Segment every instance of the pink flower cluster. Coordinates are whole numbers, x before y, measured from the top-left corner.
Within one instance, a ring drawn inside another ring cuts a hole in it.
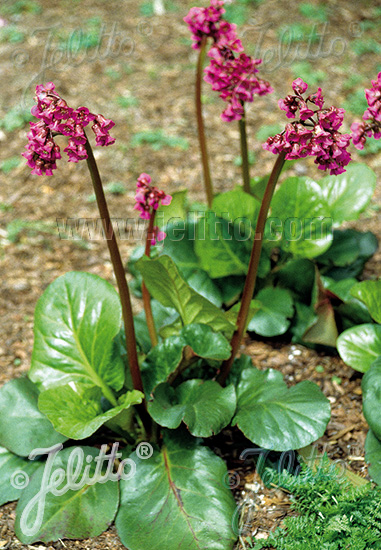
[[[261,64],[262,60],[252,58],[239,50],[236,43],[232,46],[239,52],[239,56],[235,57],[232,49],[227,42],[223,41],[217,44],[207,53],[211,58],[210,65],[206,67],[204,80],[212,85],[212,90],[220,92],[220,97],[229,104],[221,115],[222,120],[228,122],[241,119],[244,113],[243,103],[248,102],[253,102],[255,94],[260,95],[265,95],[273,91],[269,83],[255,76],[258,71],[257,66]]]
[[[308,156],[315,156],[315,162],[321,170],[329,169],[331,175],[345,172],[344,168],[351,160],[350,153],[346,150],[350,143],[351,134],[342,134],[338,131],[342,124],[345,110],[333,106],[328,109],[324,109],[324,101],[321,89],[305,98],[301,95],[307,90],[308,85],[299,77],[293,83],[294,95],[289,95],[284,99],[280,99],[278,103],[280,108],[285,111],[288,118],[296,118],[299,110],[299,119],[294,122],[287,124],[285,130],[281,133],[269,138],[263,148],[275,154],[286,153],[285,159],[296,159]]]
[[[273,91],[268,82],[256,77],[257,67],[262,61],[258,59],[253,59],[245,53],[241,42],[236,36],[236,26],[222,19],[224,13],[223,0],[211,0],[210,6],[206,8],[192,8],[184,20],[190,28],[194,42],[192,47],[199,50],[203,37],[213,38],[213,46],[207,54],[211,59],[210,64],[205,70],[204,80],[212,85],[212,89],[219,92],[221,98],[229,104],[220,116],[226,122],[241,119],[244,113],[243,102],[252,102],[255,94],[264,95]]]
[[[65,101],[55,91],[55,86],[51,81],[44,85],[37,85],[35,99],[38,104],[32,107],[31,112],[39,121],[30,123],[30,130],[27,135],[28,139],[27,152],[21,154],[27,159],[27,163],[32,169],[32,174],[41,175],[52,175],[52,170],[57,169],[56,160],[61,158],[60,149],[54,140],[54,136],[61,134],[69,137],[67,146],[64,150],[67,154],[70,162],[77,162],[88,158],[85,146],[87,139],[83,128],[92,122],[92,129],[95,134],[96,145],[105,146],[113,144],[116,140],[109,135],[109,130],[114,126],[114,122],[100,115],[93,114],[85,107],[80,107],[75,110],[69,107]]]
[[[136,203],[134,209],[140,211],[140,218],[148,220],[154,215],[160,204],[165,205],[170,205],[172,198],[172,196],[166,194],[161,190],[154,186],[151,186],[151,178],[147,173],[142,173],[137,180],[137,186],[135,198]],[[158,226],[154,226],[152,235],[151,236],[151,244],[155,245],[157,241],[162,241],[166,236],[165,232],[159,230]]]
[[[365,89],[365,95],[368,103],[368,107],[363,116],[363,120],[368,122],[354,123],[352,124],[351,128],[354,146],[358,149],[363,149],[366,142],[366,138],[372,136],[376,139],[381,139],[381,72],[377,75],[377,80],[372,80],[372,89]]]
[[[192,35],[192,40],[195,42],[191,45],[193,49],[200,49],[202,40],[205,37],[210,37],[216,42],[223,36],[229,35],[227,36],[235,37],[235,30],[236,26],[222,20],[222,15],[226,12],[223,7],[224,3],[222,0],[211,0],[211,3],[209,7],[192,7],[187,15],[183,20],[187,23]]]

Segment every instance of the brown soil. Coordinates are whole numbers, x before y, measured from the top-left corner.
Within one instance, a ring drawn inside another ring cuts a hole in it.
[[[140,10],[151,3],[135,0],[93,1],[41,0],[42,13],[8,16],[26,36],[24,42],[0,41],[0,73],[2,77],[0,117],[32,95],[35,84],[53,80],[62,96],[73,106],[85,104],[93,111],[101,113],[117,122],[112,134],[118,139],[114,146],[96,151],[104,182],[125,183],[126,195],[109,195],[110,210],[114,218],[131,217],[136,177],[143,171],[150,173],[155,184],[169,192],[187,187],[192,199],[204,200],[196,135],[193,100],[195,53],[185,41],[190,36],[182,18],[193,4],[185,1],[168,2],[168,12],[163,16],[144,17]],[[28,371],[33,341],[33,313],[38,298],[49,283],[65,272],[75,270],[95,273],[114,283],[111,266],[104,241],[63,240],[58,237],[56,218],[97,218],[95,203],[86,201],[92,192],[86,165],[61,162],[52,178],[32,176],[23,163],[6,175],[0,171],[0,238],[1,296],[0,384]],[[367,86],[381,68],[376,53],[369,52],[357,57],[352,48],[353,40],[378,39],[376,30],[362,24],[373,19],[377,1],[359,0],[355,3],[339,0],[326,3],[329,17],[320,49],[292,44],[288,52],[280,45],[277,29],[282,25],[304,20],[298,10],[298,3],[291,4],[285,0],[266,0],[255,9],[253,3],[240,33],[251,54],[259,46],[258,56],[266,59],[261,75],[269,80],[276,91],[272,96],[258,99],[249,111],[248,127],[250,142],[256,156],[255,175],[268,173],[273,164],[273,155],[263,150],[254,135],[263,124],[285,123],[276,105],[277,99],[289,93],[294,74],[291,69],[292,61],[308,56],[314,71],[324,71],[326,79],[321,84],[328,104],[340,105],[355,90],[344,86],[350,76],[360,75],[364,78],[356,87]],[[361,378],[337,357],[325,356],[299,346],[246,341],[245,350],[260,368],[274,367],[282,371],[291,384],[306,379],[316,381],[332,404],[332,419],[319,445],[331,458],[344,460],[347,467],[365,477],[364,444],[367,427],[361,411]],[[222,123],[219,116],[223,106],[205,87],[206,100],[205,109],[215,191],[227,190],[240,181],[240,169],[231,162],[239,153],[237,125]],[[288,513],[287,498],[279,491],[268,491],[256,484],[253,471],[241,465],[238,450],[228,459],[229,468],[241,474],[236,498],[250,497],[257,505],[256,509],[247,505],[251,514],[245,533],[263,536]],[[89,17],[99,17],[107,34],[100,47],[79,53],[70,50],[67,39],[74,30],[84,28]],[[130,139],[138,131],[156,129],[188,139],[189,150],[166,147],[154,153],[148,144],[130,149]],[[94,540],[58,542],[50,545],[33,545],[28,548],[67,548],[71,550],[123,549],[113,528]],[[0,548],[27,549],[15,537],[13,527],[15,503],[0,507]],[[10,132],[0,130],[0,161],[20,154],[26,142],[24,128]],[[370,207],[353,226],[361,230],[371,230],[380,238],[381,187],[379,185]],[[44,227],[19,230],[13,242],[9,239],[9,225],[16,220],[43,222]],[[318,177],[314,163],[308,161],[294,165],[293,172]],[[367,264],[364,277],[380,276],[379,252]],[[368,155],[365,160],[380,176],[380,155]],[[116,98],[133,96],[138,99],[138,106],[121,107]],[[125,259],[134,242],[121,241],[121,250]],[[58,52],[59,32],[63,38],[63,52]],[[324,366],[324,374],[314,370],[317,365]],[[333,375],[342,379],[340,385],[332,380]],[[346,131],[355,116],[349,115]],[[13,1],[5,0],[1,5],[9,6]],[[317,27],[321,33],[324,25],[318,22]],[[352,153],[355,160],[364,160]]]

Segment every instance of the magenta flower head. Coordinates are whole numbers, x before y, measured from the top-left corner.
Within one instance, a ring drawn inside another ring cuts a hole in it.
[[[137,186],[135,198],[136,203],[134,208],[140,212],[140,219],[150,220],[155,214],[160,205],[170,205],[173,196],[166,195],[164,191],[158,189],[157,187],[151,186],[151,178],[147,173],[142,173],[137,180]],[[155,245],[157,241],[162,241],[166,236],[165,232],[159,230],[158,226],[154,226],[152,235],[151,236],[151,244]]]
[[[350,143],[351,134],[342,134],[338,131],[342,124],[345,110],[334,107],[324,108],[324,100],[320,87],[317,92],[304,97],[303,96],[309,86],[299,77],[293,83],[294,95],[289,95],[278,102],[280,108],[285,111],[288,118],[296,119],[295,121],[287,124],[285,130],[281,133],[269,138],[262,148],[277,154],[284,152],[286,159],[296,159],[308,156],[315,156],[315,162],[321,170],[330,170],[331,175],[345,172],[344,168],[351,160],[350,153],[346,150]]]
[[[365,95],[367,100],[368,106],[367,110],[364,113],[363,120],[367,122],[355,123],[352,124],[351,128],[354,146],[358,149],[363,149],[367,137],[373,137],[376,139],[381,139],[381,71],[378,75],[377,80],[372,80],[372,89],[365,89]]]
[[[235,26],[227,22],[223,22],[223,27],[221,30],[221,19],[226,10],[223,7],[224,2],[220,0],[211,0],[210,6],[206,7],[192,7],[187,15],[183,20],[187,23],[192,35],[193,42],[192,47],[194,49],[200,49],[201,43],[203,37],[210,37],[216,42],[219,38],[221,34],[228,33],[234,33]]]
[[[87,139],[83,128],[92,122],[92,129],[95,134],[96,145],[106,146],[114,143],[115,139],[109,135],[109,130],[114,126],[114,122],[106,119],[101,115],[92,114],[86,107],[80,107],[75,110],[69,107],[64,99],[59,96],[55,90],[55,86],[51,81],[44,85],[37,85],[35,99],[37,103],[30,111],[39,121],[30,123],[30,130],[27,135],[29,143],[26,147],[27,151],[22,154],[27,160],[27,164],[32,168],[32,174],[43,175],[52,175],[52,171],[57,168],[56,160],[61,158],[60,149],[54,140],[55,135],[64,135],[69,137],[67,146],[64,150],[67,154],[69,163],[87,159],[87,154],[85,146]]]
[[[262,63],[262,59],[254,59],[242,52],[242,50],[236,58],[234,51],[227,42],[222,41],[210,50],[208,54],[211,58],[210,66],[206,67],[204,80],[212,85],[212,90],[220,92],[220,97],[229,104],[221,115],[222,120],[228,122],[241,119],[244,113],[243,104],[246,102],[253,102],[255,94],[261,96],[272,92],[273,90],[268,82],[257,77],[258,70],[257,66]]]

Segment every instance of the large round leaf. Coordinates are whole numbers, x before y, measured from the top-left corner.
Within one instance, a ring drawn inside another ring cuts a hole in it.
[[[78,440],[89,437],[108,421],[114,418],[123,411],[129,408],[133,405],[141,403],[143,398],[143,393],[135,390],[126,393],[118,399],[118,405],[106,411],[102,411],[101,404],[101,392],[100,388],[92,386],[87,386],[83,384],[75,384],[73,381],[71,384],[49,389],[41,393],[39,397],[38,405],[40,409],[52,423],[56,430],[69,438]]]
[[[360,300],[367,306],[368,310],[372,317],[376,322],[381,323],[381,280],[373,281],[363,281],[353,286],[351,290],[351,294],[356,298]]]
[[[136,475],[129,480],[120,482],[121,492],[121,505],[116,518],[116,526],[122,542],[129,550],[140,550],[144,549],[157,550],[231,550],[236,537],[233,532],[232,527],[236,506],[226,480],[227,472],[224,462],[207,448],[200,446],[194,441],[176,441],[177,433],[165,435],[164,444],[159,452],[157,449],[149,459],[140,458],[135,452],[131,457],[136,463]]]
[[[337,339],[337,348],[341,357],[345,363],[352,367],[352,368],[361,372],[366,372],[374,361],[381,355],[381,326],[372,324],[363,324],[345,330]]]
[[[285,180],[275,193],[272,202],[271,219],[275,221],[281,232],[281,239],[279,245],[286,251],[291,252],[295,257],[312,258],[323,253],[329,248],[332,241],[332,233],[330,223],[330,209],[319,185],[310,178],[300,177],[292,177]]]
[[[362,381],[363,401],[363,413],[371,429],[378,439],[381,439],[381,357],[379,357],[365,374]]]
[[[322,190],[324,197],[329,205],[333,219],[335,224],[340,224],[345,221],[357,219],[369,202],[373,194],[376,184],[376,174],[365,164],[356,163],[351,163],[343,174],[324,177],[318,183]]]
[[[236,409],[236,397],[233,385],[223,388],[215,381],[206,381],[198,379],[194,379],[186,381],[175,389],[166,383],[160,384],[154,392],[153,398],[148,405],[149,413],[156,422],[165,427],[175,429],[184,421],[192,435],[199,437],[210,437],[218,433],[228,425]]]
[[[294,310],[292,297],[288,291],[281,288],[263,288],[255,297],[256,307],[260,307],[254,315],[248,325],[248,330],[253,331],[261,336],[270,337],[283,334],[286,332],[290,324],[290,319],[293,315]]]
[[[371,477],[378,485],[381,485],[381,439],[380,441],[370,429],[366,437],[365,448],[365,458],[369,465],[368,469]]]
[[[12,453],[4,448],[0,447],[0,506],[5,503],[18,500],[21,496],[22,490],[28,483],[28,479],[40,466],[42,462],[27,460],[22,458]]]
[[[118,483],[112,480],[90,484],[89,479],[94,476],[96,464],[93,460],[100,455],[100,450],[89,447],[70,447],[49,456],[53,461],[50,466],[43,464],[34,474],[28,486],[24,491],[17,506],[15,528],[16,534],[22,543],[29,544],[39,541],[48,542],[57,540],[61,538],[71,539],[86,538],[97,536],[107,529],[114,520],[119,505],[119,496]],[[43,491],[50,484],[63,493],[59,496],[47,491],[45,502]],[[64,489],[70,483],[67,474],[69,468],[72,482],[77,483],[81,486],[76,490]],[[83,452],[83,459],[74,459],[75,453],[79,453],[80,448]],[[63,479],[57,481],[57,470],[63,472]],[[42,510],[41,517],[38,517],[38,510]],[[89,460],[92,464],[89,470]],[[67,466],[71,460],[71,467]]]
[[[168,256],[163,255],[155,259],[141,258],[136,264],[143,277],[145,283],[151,295],[166,307],[170,307],[176,309],[180,315],[183,325],[198,323],[209,325],[213,330],[231,332],[234,328],[227,320],[223,311],[192,289],[184,280],[181,276],[173,260]]]
[[[179,334],[175,336],[170,336],[149,351],[142,365],[142,376],[145,392],[149,395],[152,391],[159,383],[169,381],[178,374],[179,369],[183,367],[182,363],[184,347],[188,346],[188,352],[195,357],[201,357],[208,360],[224,360],[230,357],[231,349],[230,345],[226,338],[220,333],[216,333],[207,325],[195,323],[186,326],[181,329]]]
[[[38,397],[39,393],[37,388],[28,378],[14,379],[4,385],[0,390],[0,445],[5,447],[14,453],[21,456],[26,457],[36,448],[46,448],[65,441],[67,438],[55,431],[51,423],[42,412],[38,409]]]
[[[120,390],[124,382],[124,366],[119,356],[113,354],[113,340],[118,333],[121,325],[121,307],[118,294],[108,282],[93,274],[77,272],[70,272],[56,279],[45,291],[38,302],[35,313],[35,324],[34,328],[35,338],[29,377],[41,388],[46,389],[76,381],[81,381],[101,388],[106,398],[110,396],[109,386],[116,390]]]
[[[316,384],[309,381],[304,381],[290,388],[287,387],[280,372],[269,369],[265,371],[260,371],[254,367],[243,370],[237,390],[238,396],[237,411],[233,421],[249,439],[259,446],[276,451],[283,451],[305,447],[323,435],[330,417],[330,406],[328,401]]]

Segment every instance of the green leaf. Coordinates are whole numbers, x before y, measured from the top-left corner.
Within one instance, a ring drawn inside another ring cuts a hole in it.
[[[254,225],[258,215],[260,204],[255,198],[242,190],[242,189],[238,187],[232,190],[222,193],[216,196],[213,200],[212,205],[212,209],[219,218],[229,219],[233,223],[239,219],[246,218]]]
[[[94,459],[100,455],[100,450],[89,447],[70,447],[58,452],[49,452],[50,467],[43,465],[36,471],[30,483],[21,496],[16,511],[15,532],[20,541],[25,544],[31,544],[37,541],[47,542],[56,541],[61,538],[70,539],[82,539],[98,536],[110,526],[114,519],[118,508],[119,500],[118,482],[112,480],[95,483],[95,466]],[[47,492],[43,507],[41,506],[42,492],[47,487],[51,487],[51,491]],[[71,473],[71,483],[80,486],[74,490],[68,488],[70,481],[67,474],[68,469]],[[92,459],[90,471],[86,472],[85,468],[89,469],[88,459]],[[43,509],[41,518],[37,518],[39,509]],[[60,496],[56,495],[61,492]]]
[[[368,470],[371,477],[376,484],[381,485],[381,442],[370,429],[366,437],[365,446],[365,460],[369,463]]]
[[[356,298],[364,303],[367,307],[372,317],[377,323],[381,323],[381,280],[373,281],[363,281],[353,286],[351,290],[351,294]]]
[[[358,219],[359,215],[365,208],[368,204],[372,196],[376,186],[376,174],[366,164],[358,163],[352,163],[347,167],[345,172],[337,176],[327,176],[318,181],[318,183],[322,190],[324,197],[329,205],[332,217],[335,224],[340,224],[345,221]]]
[[[362,324],[348,329],[341,333],[337,340],[337,349],[343,361],[357,371],[364,372],[368,371],[371,365],[381,354],[381,326],[372,324]]]
[[[248,439],[252,441],[258,446],[277,451],[283,451],[305,447],[323,435],[330,416],[330,406],[328,401],[316,384],[309,381],[304,381],[290,388],[286,385],[280,372],[269,369],[265,371],[260,371],[254,367],[243,371],[237,388],[238,400],[236,415],[233,420],[233,425],[237,425]]]
[[[268,287],[261,290],[255,297],[256,306],[260,308],[254,315],[248,325],[248,330],[255,332],[261,336],[270,337],[285,333],[289,327],[290,323],[289,319],[294,315],[293,302],[292,298],[287,290],[275,287]]]
[[[40,461],[32,461],[23,459],[4,448],[0,447],[0,506],[8,502],[17,501],[20,497],[23,489],[27,484],[28,480],[41,465]]]
[[[220,290],[205,271],[198,269],[193,272],[190,276],[186,277],[186,279],[190,287],[192,288],[202,296],[218,307],[221,307],[222,303],[222,298]]]
[[[209,326],[201,324],[193,324],[182,328],[178,336],[171,336],[153,348],[147,355],[141,367],[143,383],[146,394],[150,395],[155,387],[162,382],[172,381],[176,375],[180,372],[179,369],[185,366],[181,364],[184,357],[184,348],[188,346],[188,361],[195,357],[199,357],[210,360],[220,360],[229,359],[231,352],[231,348],[229,343],[223,335],[219,333],[214,333]]]
[[[233,385],[223,388],[215,381],[206,381],[199,379],[192,379],[184,382],[175,389],[166,383],[160,384],[153,393],[153,398],[148,404],[148,410],[153,419],[162,426],[173,429],[178,428],[183,420],[191,434],[196,437],[210,437],[218,433],[229,424],[236,408],[236,397]]]
[[[362,381],[363,403],[363,413],[372,431],[377,438],[381,440],[381,355],[371,366],[369,370],[364,374]]]
[[[56,430],[69,438],[77,440],[89,437],[95,432],[105,423],[133,405],[141,403],[144,396],[141,392],[135,390],[126,393],[118,399],[118,406],[103,412],[101,406],[101,388],[72,383],[47,390],[41,393],[39,397],[38,405],[40,409],[52,423]]]
[[[200,263],[194,249],[197,234],[196,231],[196,222],[192,219],[185,222],[180,218],[178,219],[173,219],[171,223],[167,225],[166,230],[167,236],[164,241],[162,250],[163,254],[167,255],[173,259],[179,269],[183,272],[190,270],[199,269]],[[193,212],[188,215],[194,217]]]
[[[334,230],[333,235],[333,242],[328,251],[316,258],[317,263],[322,266],[326,266],[320,269],[323,274],[337,280],[353,277],[356,277],[362,273],[365,263],[375,252],[378,246],[377,238],[370,232],[366,232],[362,233],[353,229],[347,229],[345,230]]]
[[[186,345],[190,346],[190,347],[197,356],[207,359],[218,360],[224,360],[229,358],[231,353],[231,346],[225,337],[220,333],[214,332],[208,325],[198,324],[194,323],[183,328],[181,333]]]
[[[179,319],[178,313],[174,309],[165,307],[156,300],[152,299],[151,302],[151,307],[154,320],[157,331],[161,334],[161,328],[173,323],[177,319]],[[145,355],[151,349],[152,345],[146,321],[146,317],[144,309],[134,316],[134,323],[136,338],[139,345]],[[122,336],[125,340],[124,330],[122,330]]]
[[[140,259],[137,265],[143,276],[146,285],[151,295],[165,306],[175,308],[179,313],[184,325],[188,325],[194,323],[202,323],[210,326],[216,331],[224,331],[231,332],[234,327],[228,321],[222,311],[206,299],[194,291],[182,278],[179,273],[177,268],[172,259],[167,256],[162,256],[156,259],[150,261],[147,257]]]
[[[149,396],[155,387],[160,383],[168,380],[171,374],[175,374],[183,358],[183,350],[185,346],[184,340],[179,336],[171,336],[153,348],[147,355],[141,366],[141,372],[145,393]]]
[[[161,229],[165,231],[168,223],[172,223],[174,218],[181,220],[185,222],[187,214],[185,206],[187,198],[187,190],[183,190],[172,193],[172,199],[170,205],[160,205],[156,212],[155,220],[155,224]]]
[[[28,378],[18,378],[10,381],[0,388],[0,445],[7,448],[14,453],[23,457],[27,457],[35,448],[43,448],[52,446],[58,443],[64,442],[67,438],[62,435],[57,433],[50,422],[38,408],[38,389]]]
[[[329,248],[332,241],[332,235],[330,217],[330,209],[319,185],[310,178],[302,177],[290,177],[285,180],[275,193],[272,202],[271,218],[274,218],[282,222],[282,238],[279,244],[283,250],[292,253],[295,257],[313,258],[321,254]]]
[[[151,458],[143,460],[134,453],[131,457],[136,463],[136,475],[127,481],[121,481],[121,505],[116,520],[117,531],[123,544],[130,550],[148,549],[153,550],[199,550],[203,548],[213,550],[231,550],[236,537],[231,529],[236,506],[229,488],[224,483],[227,473],[225,463],[211,451],[191,440],[181,441],[177,433],[164,435],[164,444],[160,451],[155,450]]]
[[[312,290],[315,280],[315,265],[311,260],[305,259],[295,259],[287,262],[276,274],[277,279],[280,285],[289,289],[304,302],[310,304],[311,302]]]
[[[100,387],[105,397],[111,401],[109,386],[117,391],[122,388],[124,381],[124,368],[121,358],[113,355],[113,340],[117,335],[121,326],[121,307],[118,294],[108,282],[93,274],[78,272],[70,272],[58,278],[45,290],[36,307],[34,332],[35,336],[31,368],[29,376],[41,389],[47,389],[72,382],[80,382]]]
[[[252,241],[251,235],[252,231],[251,219],[246,218],[241,225],[242,235],[240,232],[240,226],[237,221],[234,225],[228,219],[218,218],[214,212],[208,212],[206,220],[200,220],[198,228],[198,238],[195,242],[195,252],[199,259],[200,267],[206,271],[213,278],[218,278],[233,275],[246,275]]]

